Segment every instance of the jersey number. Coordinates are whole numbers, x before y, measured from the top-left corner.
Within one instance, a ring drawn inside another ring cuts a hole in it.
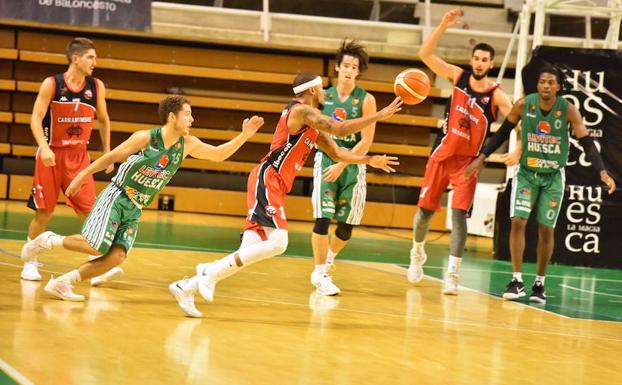
[[[178,152],[178,153],[173,154],[172,159],[173,157],[173,164],[178,164],[180,161],[181,155],[182,154]]]

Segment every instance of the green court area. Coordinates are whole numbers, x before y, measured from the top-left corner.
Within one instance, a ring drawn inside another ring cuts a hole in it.
[[[546,284],[548,300],[546,305],[531,305],[569,317],[616,321],[622,321],[622,270],[590,268],[552,264],[548,270]],[[239,242],[239,228],[196,224],[145,221],[140,224],[135,247],[218,252],[228,253],[238,248]],[[475,249],[467,243],[467,249],[461,270],[461,286],[499,297],[511,277],[510,262],[491,259],[491,250],[486,248]],[[405,236],[363,236],[355,230],[351,241],[337,259],[382,262],[407,266],[411,240]],[[441,279],[447,259],[447,235],[430,236],[427,247],[428,259],[425,268],[426,275]],[[0,216],[0,239],[25,239],[27,226],[31,218],[30,214],[5,211]],[[289,237],[289,245],[286,255],[307,258],[311,257],[310,233],[291,230]],[[58,215],[51,221],[50,230],[63,234],[78,233],[80,228],[78,220],[73,216]],[[525,263],[524,276],[528,293],[534,277],[535,263]],[[384,233],[382,229],[367,229],[366,234],[377,232]],[[337,270],[336,283],[339,278]]]

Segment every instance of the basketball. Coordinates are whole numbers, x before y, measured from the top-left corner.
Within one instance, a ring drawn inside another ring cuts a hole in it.
[[[394,93],[402,99],[405,104],[412,105],[418,104],[425,100],[429,93],[431,87],[429,77],[422,71],[415,68],[410,68],[399,73],[396,77],[394,83]]]

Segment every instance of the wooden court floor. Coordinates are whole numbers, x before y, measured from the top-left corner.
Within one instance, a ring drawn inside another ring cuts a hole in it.
[[[18,254],[23,241],[3,240],[0,258],[0,336],[0,356],[5,383],[64,384],[496,384],[616,384],[621,375],[622,323],[568,318],[466,289],[458,297],[442,296],[438,279],[428,278],[415,287],[406,282],[404,268],[384,263],[340,262],[334,277],[343,291],[339,297],[317,297],[309,283],[310,259],[280,257],[261,262],[218,284],[214,303],[208,304],[196,299],[205,319],[186,319],[166,289],[169,282],[192,273],[195,263],[213,259],[223,254],[143,248],[135,248],[124,265],[126,274],[120,281],[95,289],[82,282],[75,290],[88,296],[87,303],[70,303],[48,298],[41,290],[49,275],[67,271],[84,259],[77,254],[53,252],[43,258],[44,283],[27,282],[19,280],[20,262],[13,254]]]

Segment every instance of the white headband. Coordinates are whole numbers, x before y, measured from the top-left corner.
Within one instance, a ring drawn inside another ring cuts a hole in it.
[[[297,95],[313,87],[324,84],[323,83],[322,79],[319,75],[317,77],[311,80],[299,85],[295,87],[293,87],[293,91],[295,95]]]

